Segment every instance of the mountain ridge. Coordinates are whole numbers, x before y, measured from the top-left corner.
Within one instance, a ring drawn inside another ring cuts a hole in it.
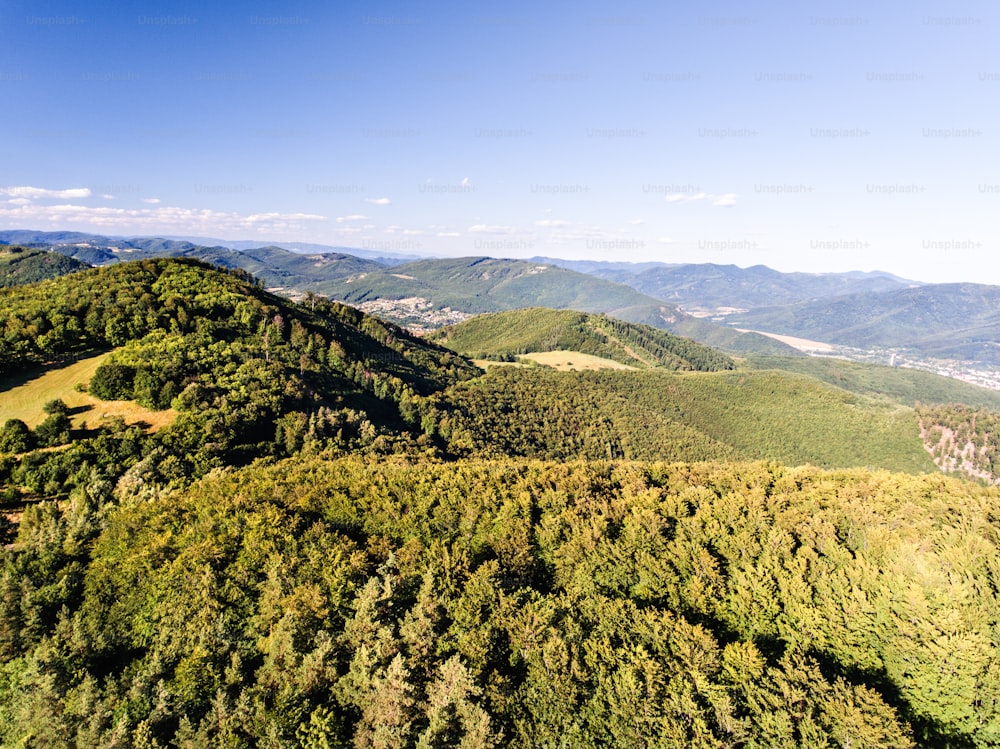
[[[771,332],[804,337],[860,348],[902,348],[940,359],[954,358],[1000,365],[1000,286],[968,283],[930,285],[879,293],[868,292],[780,307],[758,309],[732,315],[727,320],[733,324]]]

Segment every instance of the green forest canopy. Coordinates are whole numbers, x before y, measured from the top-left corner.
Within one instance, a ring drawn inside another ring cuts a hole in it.
[[[982,409],[913,408],[779,371],[665,371],[559,373],[544,368],[482,372],[456,354],[347,307],[311,296],[299,305],[265,292],[246,273],[220,272],[195,261],[160,260],[130,263],[0,292],[0,364],[8,376],[98,351],[111,351],[88,385],[92,394],[178,408],[177,421],[154,434],[116,420],[87,434],[69,429],[65,403],[49,402],[45,430],[7,422],[0,427],[0,500],[15,510],[0,525],[0,746],[257,747],[415,746],[988,747],[1000,742],[1000,650],[996,628],[1000,491],[934,474],[908,475],[850,466],[890,467],[916,474],[935,469],[919,438],[920,426],[939,439],[939,461],[952,444],[976,444],[979,469],[994,468],[995,415]],[[840,470],[780,465],[809,461]]]
[[[217,473],[181,493],[114,508],[111,486],[81,491],[64,514],[48,503],[27,512],[0,581],[0,731],[4,745],[99,746],[118,739],[133,746],[439,746],[822,746],[826,747],[993,746],[1000,738],[1000,649],[996,647],[997,492],[943,477],[783,468],[774,464],[703,464],[464,462],[437,465],[314,459]]]

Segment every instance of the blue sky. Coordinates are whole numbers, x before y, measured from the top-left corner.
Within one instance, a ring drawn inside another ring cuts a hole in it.
[[[885,270],[924,281],[1000,282],[1000,193],[998,12],[987,2],[702,3],[626,2],[603,4],[585,1],[538,7],[536,3],[142,3],[6,2],[0,6],[0,98],[5,110],[0,132],[0,227],[312,242],[424,255],[550,256],[615,260],[765,264],[783,271]]]

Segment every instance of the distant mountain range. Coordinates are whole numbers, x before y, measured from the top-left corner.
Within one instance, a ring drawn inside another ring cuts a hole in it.
[[[571,261],[542,257],[525,260],[482,257],[417,259],[374,257],[371,251],[295,243],[254,248],[245,240],[208,246],[183,239],[152,237],[111,237],[75,232],[44,232],[22,230],[0,232],[0,242],[50,248],[84,263],[103,266],[124,260],[167,256],[196,258],[225,268],[241,268],[258,277],[270,290],[297,298],[309,291],[357,306],[392,321],[424,331],[477,314],[539,306],[608,314],[626,321],[650,325],[737,354],[793,354],[797,352],[780,342],[745,330],[795,336],[864,350],[895,348],[923,358],[951,359],[1000,365],[1000,287],[971,284],[923,284],[880,271],[819,274],[784,273],[762,266]]]
[[[742,327],[803,337],[860,348],[907,348],[933,358],[971,360],[1000,365],[1000,287],[976,284],[937,284],[877,293],[873,292],[848,295],[778,307],[767,307],[732,316],[730,320]]]
[[[292,295],[300,295],[307,290],[324,294],[332,293],[328,286],[339,279],[386,268],[384,264],[352,255],[331,252],[304,254],[273,246],[237,250],[222,246],[204,246],[181,240],[147,237],[122,238],[71,232],[0,231],[0,242],[38,247],[44,246],[88,265],[109,265],[124,261],[158,257],[190,257],[226,268],[240,268],[256,276],[270,289]]]
[[[450,309],[462,316],[537,306],[606,313],[627,321],[651,325],[737,354],[764,353],[794,355],[794,349],[765,336],[742,332],[685,314],[676,307],[623,285],[588,274],[531,261],[487,258],[429,259],[394,265],[338,253],[304,254],[272,246],[237,251],[223,246],[207,247],[180,240],[151,237],[116,238],[72,232],[0,231],[0,241],[45,246],[89,264],[100,265],[153,257],[190,257],[228,268],[242,268],[262,280],[270,290],[295,297],[310,291],[357,306],[394,322],[426,330],[438,310]]]
[[[347,254],[352,256],[376,261],[384,265],[393,265],[420,259],[418,255],[390,252],[345,246],[298,242],[280,241],[270,245],[296,252],[310,254]],[[260,240],[230,240],[192,236],[170,236],[165,239],[179,240],[203,246],[216,246],[243,251],[257,248],[261,246]]]
[[[742,268],[735,265],[720,265],[711,263],[674,265],[655,263],[608,263],[537,258],[538,262],[548,262],[628,285],[645,294],[680,305],[689,311],[706,313],[733,308],[744,309],[791,304],[816,299],[863,292],[882,292],[912,287],[920,284],[880,271],[812,274],[808,273],[783,273],[761,265]]]

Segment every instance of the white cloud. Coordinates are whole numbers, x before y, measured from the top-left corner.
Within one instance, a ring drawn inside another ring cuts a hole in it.
[[[106,206],[94,207],[76,204],[41,205],[35,202],[11,207],[0,205],[0,222],[12,227],[35,226],[48,228],[115,229],[125,233],[150,233],[169,232],[173,234],[198,234],[232,236],[247,232],[269,235],[298,231],[315,222],[327,221],[326,217],[314,214],[269,212],[247,215],[238,213],[168,206],[129,209]]]
[[[364,215],[358,214],[350,214],[352,215],[337,217],[336,220],[337,223],[343,223],[345,222],[367,220],[369,217]]]
[[[275,212],[267,212],[269,213],[253,214],[245,218],[250,222],[262,222],[276,220],[290,220],[325,221],[326,217],[314,214],[295,213],[291,214],[283,214]]]
[[[539,227],[554,228],[560,228],[569,226],[570,222],[564,220],[546,219],[544,220],[534,221],[534,225]]]
[[[434,236],[441,238],[448,238],[459,237],[462,235],[458,232],[439,232]]]
[[[10,204],[22,206],[31,204],[31,200],[24,198],[13,198],[7,201],[7,203]]]
[[[0,195],[7,195],[30,199],[39,198],[72,199],[86,198],[91,196],[91,190],[88,188],[74,188],[62,190],[54,190],[29,186],[12,186],[10,187],[0,188]]]
[[[468,188],[472,186],[470,181],[468,177],[464,177],[459,185],[463,188]]]
[[[631,225],[642,225],[646,222],[642,219],[635,219],[628,222]]]
[[[517,229],[509,226],[496,225],[476,224],[468,228],[469,233],[499,234],[504,235],[516,233]]]
[[[674,244],[676,240],[670,237],[660,237],[655,241],[662,244]]]
[[[405,229],[402,233],[403,235],[414,236],[422,236],[426,234],[423,230],[413,229]]]
[[[142,199],[143,204],[144,203],[155,205],[160,204],[161,200],[157,198],[146,198]]]
[[[733,193],[727,193],[722,195],[718,195],[702,192],[692,194],[674,193],[665,196],[666,202],[673,204],[682,204],[703,201],[709,201],[713,206],[724,207],[731,207],[736,205],[737,194]]]
[[[381,198],[366,198],[365,201],[372,204],[377,205],[384,206],[391,205],[391,199],[383,197]]]
[[[101,198],[107,200],[111,200],[115,199],[115,196],[110,194],[103,194],[102,193]]]

